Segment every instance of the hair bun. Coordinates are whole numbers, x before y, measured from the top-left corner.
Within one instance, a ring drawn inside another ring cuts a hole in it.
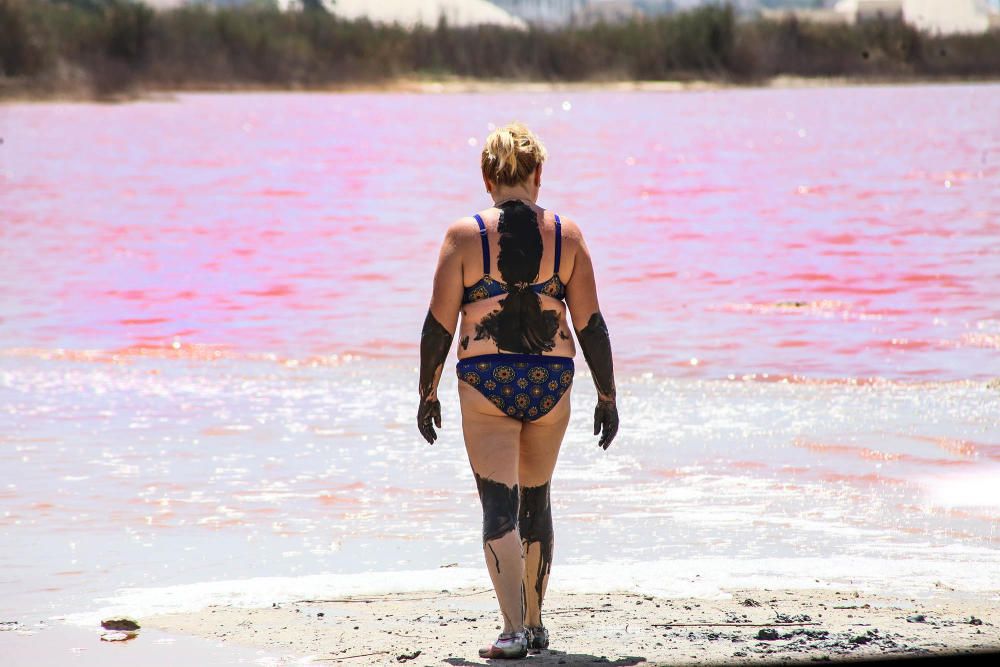
[[[493,183],[507,185],[516,185],[526,180],[547,157],[547,151],[538,138],[525,125],[515,122],[496,129],[487,137],[481,157],[481,167],[483,175]]]

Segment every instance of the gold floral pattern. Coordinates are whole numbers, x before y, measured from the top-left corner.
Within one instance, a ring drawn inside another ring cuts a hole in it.
[[[529,407],[531,402],[530,398],[527,394],[521,393],[516,395],[514,400],[517,407],[523,410]]]
[[[516,381],[517,386],[522,389],[526,388],[527,387],[529,383],[527,379],[522,377]]]
[[[543,367],[536,366],[531,368],[528,373],[528,377],[533,383],[540,384],[544,383],[549,378],[549,371]]]
[[[479,285],[466,292],[465,301],[468,303],[474,302],[486,299],[490,297],[489,291],[482,285]]]
[[[476,373],[471,371],[466,373],[461,378],[468,383],[473,386],[478,386],[480,380],[480,376]]]
[[[558,299],[562,299],[564,291],[561,281],[557,275],[554,275],[550,280],[546,281],[541,290],[540,293]]]
[[[573,377],[573,373],[568,370],[563,372],[560,376],[560,384],[565,387],[569,385],[572,381]]]
[[[511,366],[505,365],[494,367],[493,374],[494,379],[502,383],[506,383],[510,382],[515,378],[516,372]]]

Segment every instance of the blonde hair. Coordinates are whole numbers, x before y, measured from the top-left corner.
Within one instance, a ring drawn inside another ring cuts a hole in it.
[[[539,139],[523,124],[515,122],[496,129],[487,137],[481,157],[481,167],[484,177],[497,185],[516,185],[526,180],[547,157],[547,151]]]

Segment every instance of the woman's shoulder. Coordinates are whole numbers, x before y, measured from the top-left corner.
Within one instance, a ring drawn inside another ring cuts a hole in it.
[[[470,215],[459,218],[452,222],[448,227],[445,233],[446,240],[449,240],[455,243],[461,243],[473,240],[479,238],[479,228],[474,216]]]
[[[573,218],[559,213],[561,231],[561,235],[564,242],[577,243],[581,243],[583,239],[583,233],[580,227]]]

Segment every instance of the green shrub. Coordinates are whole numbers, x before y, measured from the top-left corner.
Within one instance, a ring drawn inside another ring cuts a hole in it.
[[[32,15],[30,8],[25,0],[0,0],[0,77],[11,77],[35,76],[41,74],[50,64],[48,58],[49,50],[43,40],[37,17]]]

